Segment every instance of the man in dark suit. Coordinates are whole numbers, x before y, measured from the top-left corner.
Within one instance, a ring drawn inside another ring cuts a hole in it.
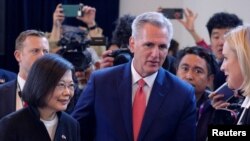
[[[4,84],[0,85],[0,119],[4,116],[19,109],[23,108],[23,101],[22,101],[20,93],[22,90],[28,75],[28,73],[33,63],[39,58],[45,54],[49,52],[49,44],[47,39],[44,33],[39,31],[33,30],[26,30],[19,35],[16,40],[15,50],[14,55],[19,64],[19,70],[17,78]]]
[[[192,46],[194,47],[187,47],[179,51],[177,54],[175,65],[176,65],[176,75],[183,80],[187,81],[188,82],[195,88],[196,104],[196,110],[197,116],[196,114],[197,124],[196,141],[205,141],[207,137],[207,132],[208,126],[211,122],[212,117],[214,109],[212,107],[209,100],[208,96],[211,92],[208,91],[207,88],[211,88],[212,84],[213,84],[214,76],[218,70],[216,63],[217,63],[215,59],[212,54],[208,52],[205,48],[197,46]]]
[[[13,72],[2,69],[0,69],[0,84],[3,84],[9,81],[16,79],[16,74]]]
[[[105,140],[112,141],[195,141],[195,127],[196,105],[195,101],[194,90],[192,86],[166,71],[161,67],[167,55],[169,45],[173,35],[172,25],[169,20],[165,18],[162,14],[155,12],[149,12],[140,15],[133,21],[132,28],[132,35],[129,42],[131,52],[133,52],[134,56],[133,60],[128,63],[95,71],[91,76],[84,93],[80,97],[75,109],[72,114],[80,123],[81,133],[81,139],[85,141],[87,140],[92,141],[92,140],[101,141]],[[139,84],[144,82],[144,85]]]

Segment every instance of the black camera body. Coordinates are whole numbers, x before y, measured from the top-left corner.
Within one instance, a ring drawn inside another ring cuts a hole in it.
[[[117,50],[116,50],[112,52],[109,56],[114,58],[114,63],[113,61],[114,66],[129,62],[133,57],[133,55],[130,51],[129,48],[122,48]]]
[[[90,41],[91,40],[87,39],[87,33],[84,31],[72,32],[74,31],[63,32],[63,36],[61,39],[58,43],[59,46],[62,46],[62,49],[57,53],[59,54],[64,58],[71,62],[74,66],[76,71],[83,71],[89,67],[91,63],[92,59],[91,54],[85,49],[90,46],[89,45]]]

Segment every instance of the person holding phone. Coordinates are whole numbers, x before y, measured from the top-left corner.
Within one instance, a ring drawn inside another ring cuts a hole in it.
[[[236,91],[241,93],[241,95],[245,97],[244,101],[239,103],[244,111],[238,113],[237,124],[250,124],[250,114],[249,110],[250,102],[250,61],[250,28],[249,24],[244,26],[240,26],[234,29],[225,35],[225,42],[223,47],[223,51],[224,59],[222,64],[221,69],[225,74],[226,76],[226,80],[228,84],[228,87]],[[223,95],[219,95],[215,93],[213,93],[209,96],[212,101],[212,106],[216,109],[227,108],[232,104],[222,99]]]
[[[53,23],[52,32],[48,34],[47,33],[50,45],[50,52],[53,53],[58,53],[62,48],[62,47],[58,45],[58,41],[63,37],[63,32],[65,31],[64,26],[67,27],[71,27],[72,30],[83,31],[88,33],[87,38],[94,37],[101,37],[103,36],[101,28],[97,26],[95,20],[96,8],[81,4],[77,5],[64,5],[60,3],[60,4],[57,5],[55,10],[53,14]],[[82,90],[85,83],[88,78],[84,76],[87,70],[91,70],[90,71],[86,73],[90,73],[93,71],[99,68],[99,61],[100,57],[96,52],[102,50],[100,46],[97,47],[100,49],[95,50],[96,48],[95,46],[91,46],[87,48],[83,51],[89,52],[91,55],[91,65],[85,70],[76,70],[75,74],[77,78],[77,83],[79,84],[75,96],[79,96],[81,92],[80,90],[78,93],[78,89]],[[67,18],[76,20],[81,22],[82,23],[76,26],[71,26],[65,25],[65,21]],[[63,13],[69,11],[71,15],[70,16],[74,15],[71,10],[75,11],[75,17],[66,17],[68,14]],[[75,8],[81,8],[81,16],[77,14],[77,9]],[[72,102],[72,103],[76,103],[73,101],[77,101],[77,97],[76,100],[72,100]],[[72,31],[68,28],[71,33]],[[85,25],[84,27],[80,25]]]
[[[194,47],[187,47],[179,51],[177,55],[175,63],[176,65],[176,75],[183,80],[187,81],[189,83],[195,88],[196,104],[196,141],[205,141],[207,136],[207,131],[208,125],[211,121],[211,118],[213,114],[214,109],[210,105],[208,96],[209,94],[208,90],[212,83],[214,78],[214,76],[218,68],[217,67],[215,59],[207,50],[201,47],[197,46],[192,46]]]
[[[81,7],[81,8],[82,13],[81,16],[76,16],[78,15],[76,12],[75,16],[76,14],[75,18],[82,22],[81,24],[77,25],[79,28],[83,30],[88,32],[88,37],[103,37],[103,32],[101,28],[97,26],[96,21],[95,23],[96,10],[95,8],[90,6],[85,5],[83,6],[78,6]],[[67,17],[65,17],[63,6],[61,3],[57,5],[55,10],[53,14],[53,21],[52,30],[50,34],[48,35],[49,37],[51,52],[53,53],[57,52],[60,48],[57,44],[57,42],[61,39],[62,35],[62,27],[63,23]],[[82,3],[81,5],[83,5]]]
[[[185,8],[184,16],[185,18],[181,20],[178,20],[192,36],[195,41],[197,45],[201,46],[209,50],[215,55],[218,65],[221,66],[223,59],[222,50],[224,42],[224,36],[227,32],[236,27],[243,24],[242,20],[236,15],[232,13],[222,12],[218,12],[212,15],[208,20],[206,25],[210,40],[210,45],[207,44],[201,36],[200,38],[200,36],[195,29],[195,21],[198,15],[198,14],[187,8],[186,10]],[[214,89],[216,89],[222,85],[225,81],[225,76],[223,72],[221,71],[217,71],[219,72],[215,75],[214,84]]]
[[[95,21],[95,19],[96,9],[93,7],[81,4],[79,4],[79,8],[81,8],[81,13],[79,16],[76,11],[76,15],[74,18],[82,22],[77,25],[71,26],[74,28],[80,28],[77,30],[82,30],[87,33],[87,38],[91,39],[91,37],[103,37],[103,30],[99,27],[97,25]],[[49,40],[50,46],[50,52],[53,53],[57,53],[61,48],[62,47],[58,46],[58,41],[62,38],[63,34],[63,25],[67,26],[66,23],[65,19],[71,17],[66,17],[64,13],[63,5],[61,3],[57,5],[55,10],[53,14],[53,24],[51,33],[47,34]],[[103,47],[99,46],[98,47],[94,46],[90,46],[90,48],[85,49],[91,53],[92,61],[96,68],[99,68],[99,59],[101,52],[102,54]]]

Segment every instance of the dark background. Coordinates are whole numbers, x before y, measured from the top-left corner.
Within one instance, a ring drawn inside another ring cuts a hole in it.
[[[118,18],[119,12],[119,0],[0,0],[0,67],[11,71],[18,72],[18,64],[14,57],[15,40],[19,34],[21,32],[28,29],[33,29],[40,30],[46,32],[50,32],[52,27],[52,19],[53,13],[58,3],[67,4],[76,4],[83,3],[84,5],[88,5],[96,8],[96,21],[99,26],[103,29],[104,35],[110,39],[115,26],[114,22]]]

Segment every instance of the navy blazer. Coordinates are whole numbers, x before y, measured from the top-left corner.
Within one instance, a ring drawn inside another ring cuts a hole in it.
[[[0,84],[2,84],[15,79],[17,78],[17,75],[13,72],[2,69],[0,69]]]
[[[83,141],[90,141],[94,140],[99,141],[133,141],[132,116],[132,85],[131,62],[121,65],[103,69],[93,72],[88,82],[87,87],[79,99],[75,109],[72,114],[74,118],[75,118],[79,121],[81,130],[81,137]],[[181,80],[175,76],[161,68],[158,72],[156,79],[153,85],[152,91],[147,105],[138,139],[140,141],[194,141],[196,132],[196,105],[194,92],[194,88],[189,84]]]
[[[29,106],[27,107],[10,114],[6,116],[0,120],[0,140],[3,141],[51,141],[50,137],[45,126],[41,120],[40,122],[40,116],[38,110],[33,107]],[[64,112],[59,112],[57,113],[58,117],[58,124],[56,130],[54,141],[80,141],[80,135],[79,133],[80,131],[78,122],[73,118]]]
[[[1,85],[0,86],[0,119],[4,116],[12,112],[16,111],[16,95],[17,85],[17,81],[16,79],[11,81],[10,81]]]

